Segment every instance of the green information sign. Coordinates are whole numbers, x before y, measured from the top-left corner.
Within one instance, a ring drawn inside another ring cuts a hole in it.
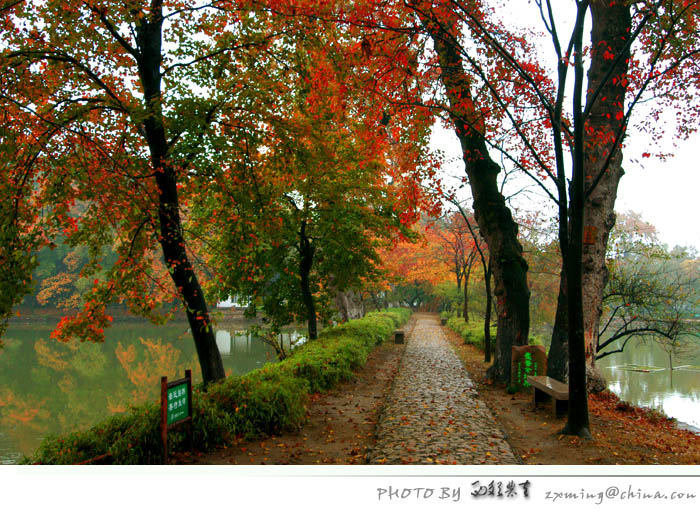
[[[188,391],[188,382],[184,382],[171,387],[169,387],[167,395],[167,424],[170,425],[184,419],[189,416]]]
[[[531,386],[527,379],[528,376],[535,376],[546,375],[546,367],[547,363],[545,347],[538,345],[527,345],[523,346],[512,346],[511,373],[511,378],[509,392],[513,393],[522,389],[526,389]]]
[[[168,431],[180,428],[184,425],[191,429],[192,409],[192,381],[191,370],[187,369],[185,372],[185,378],[169,382],[167,380],[167,376],[161,377],[161,435],[163,446],[163,463],[168,464]]]

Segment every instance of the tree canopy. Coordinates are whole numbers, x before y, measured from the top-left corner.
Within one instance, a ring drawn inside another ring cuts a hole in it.
[[[83,297],[83,310],[60,321],[56,336],[100,340],[110,319],[105,306],[114,300],[125,303],[131,311],[158,321],[165,319],[160,305],[174,296],[184,304],[206,382],[224,377],[200,280],[212,277],[207,260],[226,268],[255,257],[247,250],[251,232],[236,217],[256,215],[262,204],[274,219],[255,228],[263,244],[289,248],[295,234],[303,242],[323,236],[327,243],[318,247],[316,272],[342,290],[372,272],[374,245],[416,218],[427,203],[419,192],[421,174],[431,171],[423,152],[431,113],[396,109],[381,101],[398,89],[417,89],[392,62],[411,55],[407,39],[365,41],[358,35],[338,33],[333,24],[318,22],[282,3],[173,1],[153,0],[121,3],[90,1],[67,5],[62,2],[16,2],[3,9],[3,41],[0,91],[3,102],[2,184],[10,195],[3,213],[3,318],[32,289],[31,275],[40,249],[60,242],[88,248],[89,260],[80,270],[80,279],[95,277]],[[225,249],[207,250],[201,219],[220,220],[216,231],[236,234],[218,241]],[[402,77],[404,82],[376,84],[377,69],[383,69],[386,78]],[[281,257],[268,277],[284,277],[287,262]],[[106,251],[115,250],[117,257],[108,268]],[[236,259],[214,257],[226,251]],[[260,263],[249,271],[266,269],[264,261]]]

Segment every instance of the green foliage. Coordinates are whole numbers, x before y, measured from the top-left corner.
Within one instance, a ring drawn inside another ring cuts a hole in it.
[[[98,462],[103,459],[107,462],[123,464],[152,464],[161,462],[159,420],[160,410],[156,404],[133,407],[128,414],[112,417],[88,430],[75,432],[64,436],[50,436],[45,439],[34,457],[30,459],[26,458],[22,463],[63,464],[74,464],[92,461]]]
[[[448,314],[444,314],[444,318],[448,318],[447,326],[457,333],[463,338],[465,343],[476,346],[479,350],[484,350],[485,346],[484,339],[485,341],[483,320],[472,320],[465,322],[463,318]],[[543,345],[542,339],[538,336],[531,335],[528,340],[529,344]],[[491,335],[491,346],[494,346],[496,342],[497,329],[492,326],[490,331]]]
[[[214,148],[222,158],[212,177],[201,177],[193,188],[192,227],[208,239],[203,247],[215,278],[208,287],[209,296],[221,299],[234,295],[250,297],[256,306],[249,309],[251,314],[260,307],[275,333],[287,324],[305,322],[317,316],[324,322],[333,318],[333,300],[338,292],[360,289],[366,282],[381,279],[378,249],[388,246],[398,234],[408,235],[408,224],[416,219],[416,203],[403,197],[404,186],[421,178],[426,173],[428,133],[424,117],[402,121],[392,120],[390,143],[386,126],[377,124],[374,114],[367,117],[356,109],[361,106],[371,107],[370,90],[348,88],[348,77],[357,72],[338,42],[350,45],[351,34],[334,35],[335,27],[306,21],[302,32],[285,31],[277,37],[284,50],[268,62],[268,52],[255,57],[255,81],[273,81],[274,94],[267,104],[256,97],[240,102],[260,123],[240,131],[236,125],[229,125]],[[394,154],[401,155],[401,161],[394,161]],[[342,103],[335,98],[342,92]]]
[[[211,386],[203,396],[199,412],[202,419],[200,433],[212,433],[209,437],[200,436],[199,446],[207,447],[225,441],[227,437],[253,438],[265,434],[274,434],[295,429],[304,422],[307,391],[307,383],[286,373],[277,365],[268,365],[263,368],[240,377],[228,378]],[[222,429],[216,429],[220,424]]]
[[[366,343],[359,339],[342,336],[337,338],[325,339],[309,343],[279,365],[280,370],[302,380],[309,391],[313,393],[323,391],[331,388],[339,382],[348,378],[352,375],[352,370],[362,366],[372,345]]]
[[[407,322],[411,315],[411,310],[404,308],[389,308],[381,312],[375,312],[375,314],[385,314],[389,314],[394,321],[396,326],[399,326]],[[372,316],[373,314],[367,314],[368,316]]]
[[[323,339],[337,337],[345,335],[361,338],[367,342],[376,342],[387,337],[395,327],[407,320],[411,312],[407,309],[396,308],[381,312],[372,312],[368,314],[363,318],[340,324],[333,328],[323,331],[318,338]]]
[[[363,366],[370,351],[375,345],[389,337],[396,327],[408,320],[411,311],[405,309],[389,309],[383,312],[373,312],[360,319],[350,321],[322,331],[317,341],[307,343],[295,351],[293,355],[278,365],[282,370],[305,380],[310,392],[320,392],[331,388],[341,381],[351,376],[353,371]]]
[[[298,429],[305,420],[308,394],[325,391],[351,376],[353,371],[363,366],[371,350],[380,342],[387,339],[396,327],[408,320],[411,311],[404,309],[389,309],[385,311],[369,313],[366,317],[324,330],[318,340],[306,343],[282,362],[269,364],[245,375],[232,377],[210,385],[207,389],[196,387],[193,391],[193,418],[190,437],[183,430],[169,434],[170,452],[197,449],[201,450],[239,438],[249,439]],[[33,457],[24,459],[23,463],[58,464],[73,464],[86,462],[124,464],[157,464],[161,462],[160,409],[156,403],[131,408],[127,414],[112,417],[89,429],[62,436],[48,436]]]
[[[455,316],[454,312],[448,311],[442,311],[440,314],[440,318],[443,319],[449,320],[450,318]]]
[[[387,301],[397,303],[402,306],[417,308],[422,305],[431,304],[435,301],[435,297],[432,284],[427,281],[416,281],[409,283],[395,285],[390,293],[387,297]]]
[[[485,346],[484,342],[485,338],[484,333],[484,326],[483,321],[479,321],[473,320],[466,322],[460,317],[453,316],[448,319],[447,326],[457,333],[463,338],[465,343],[475,345],[479,350],[484,350]],[[491,344],[494,345],[496,341],[496,328],[491,328]]]
[[[441,318],[443,318],[442,314],[445,313],[449,314],[452,310],[459,310],[463,305],[463,290],[457,287],[457,285],[452,281],[444,281],[435,286],[433,292],[440,300],[439,309],[442,309]],[[443,317],[447,318],[448,316]]]

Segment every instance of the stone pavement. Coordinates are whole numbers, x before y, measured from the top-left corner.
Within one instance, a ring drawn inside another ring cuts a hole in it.
[[[416,322],[409,337],[405,353],[378,425],[377,442],[369,455],[369,464],[519,464],[487,406],[479,399],[475,386],[445,337],[435,314],[416,314]]]

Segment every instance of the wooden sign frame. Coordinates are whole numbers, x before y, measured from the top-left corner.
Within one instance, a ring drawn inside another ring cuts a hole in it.
[[[184,378],[168,382],[167,376],[161,376],[161,435],[163,447],[163,463],[168,464],[168,448],[167,437],[168,431],[176,429],[187,423],[190,423],[192,419],[192,384],[191,369],[186,369]],[[168,425],[168,390],[175,387],[181,386],[183,384],[187,384],[187,416]]]

